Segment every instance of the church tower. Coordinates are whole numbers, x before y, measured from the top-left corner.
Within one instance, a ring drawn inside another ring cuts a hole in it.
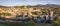
[[[50,15],[52,18],[53,14],[53,11],[50,11]]]
[[[53,10],[47,10],[50,12],[48,14],[49,20],[53,20]]]

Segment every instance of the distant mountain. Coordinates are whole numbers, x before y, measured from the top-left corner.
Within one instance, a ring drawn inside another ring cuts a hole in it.
[[[46,4],[45,6],[56,7],[60,7],[60,5],[54,4]]]
[[[7,6],[4,6],[0,5],[0,8],[11,8]]]
[[[44,5],[38,4],[39,5],[31,6],[26,6],[29,7],[60,7],[60,5],[54,4],[48,4]]]
[[[39,8],[40,7],[60,7],[60,5],[54,4],[47,4],[45,5],[39,4],[35,5],[27,5],[26,7],[30,8],[31,7]],[[23,8],[25,6],[12,6],[15,7],[22,7]],[[1,7],[8,7],[6,6],[0,6]]]

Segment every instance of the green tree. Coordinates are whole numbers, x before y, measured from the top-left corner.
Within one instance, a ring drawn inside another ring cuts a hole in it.
[[[41,15],[41,12],[37,11],[33,12],[31,12],[32,14],[37,15]]]
[[[42,9],[43,14],[47,15],[48,13],[48,9],[44,9],[43,11]]]
[[[8,13],[1,13],[0,15],[6,16],[10,16],[12,14]]]
[[[56,26],[60,26],[60,16],[55,20],[53,21],[53,25]]]

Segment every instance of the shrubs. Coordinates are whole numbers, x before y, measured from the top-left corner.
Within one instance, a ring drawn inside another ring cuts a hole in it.
[[[0,15],[6,16],[10,16],[12,14],[8,13],[0,13]]]
[[[60,24],[60,16],[55,20],[53,21],[54,25],[53,23],[54,26],[59,26]]]

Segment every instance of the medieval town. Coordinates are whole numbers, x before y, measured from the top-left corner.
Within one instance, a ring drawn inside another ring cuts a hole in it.
[[[32,7],[24,6],[18,6],[10,7],[0,6],[0,20],[1,18],[0,22],[7,23],[7,22],[10,23],[8,22],[18,23],[22,23],[26,21],[31,21],[37,23],[54,23],[52,22],[58,18],[60,14],[59,10],[60,10],[58,7],[34,7],[30,6]]]
[[[60,26],[60,0],[0,0],[0,26]]]

